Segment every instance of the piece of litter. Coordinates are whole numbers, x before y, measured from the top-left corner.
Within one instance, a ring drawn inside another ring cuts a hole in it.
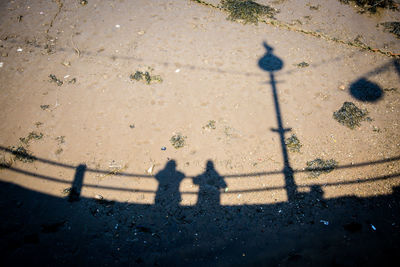
[[[42,15],[45,13],[41,11],[39,14]]]
[[[225,189],[225,192],[228,192],[229,190],[229,188],[227,186]]]
[[[238,193],[237,198],[241,198],[241,194],[239,194]]]
[[[65,79],[71,76],[69,75],[65,75],[64,78]]]
[[[4,64],[3,62],[0,62],[0,68],[2,68]]]
[[[147,171],[147,173],[152,174],[154,166],[154,164],[152,164]]]
[[[18,52],[22,52],[24,50],[22,48],[18,48],[17,51]]]
[[[325,220],[321,220],[319,221],[325,225],[329,225],[329,222]]]
[[[116,231],[118,228],[119,224],[117,223],[114,228]]]
[[[282,212],[281,208],[279,211],[278,209],[278,213],[281,213]]]
[[[118,24],[114,26],[117,28],[119,28],[122,27]]]
[[[375,231],[376,231],[376,227],[375,226],[371,224],[371,228]]]
[[[160,150],[165,151],[166,149],[166,147],[164,146],[160,148],[162,149]]]
[[[176,69],[175,72],[178,73],[180,72],[180,69]]]

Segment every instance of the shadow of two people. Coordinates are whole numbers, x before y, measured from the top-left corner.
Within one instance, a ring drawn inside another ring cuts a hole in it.
[[[155,177],[158,182],[158,188],[156,192],[155,205],[164,207],[168,209],[172,209],[179,206],[182,199],[179,189],[181,182],[185,178],[185,174],[176,169],[177,165],[175,160],[169,160],[163,169],[156,174]],[[212,161],[208,160],[206,164],[206,169],[203,173],[193,178],[193,183],[199,186],[197,206],[220,205],[220,191],[227,187],[227,186],[223,178],[216,170]]]

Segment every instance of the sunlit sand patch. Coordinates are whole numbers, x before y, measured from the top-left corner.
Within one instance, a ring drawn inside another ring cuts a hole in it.
[[[185,178],[181,183],[180,187],[181,197],[182,199],[180,205],[185,206],[192,206],[196,204],[198,199],[198,186],[194,184],[192,179],[188,178]]]
[[[285,186],[284,177],[280,174],[276,175],[248,177],[226,178],[225,181],[228,186],[221,195],[221,205],[238,205],[261,204],[270,204],[288,201]]]

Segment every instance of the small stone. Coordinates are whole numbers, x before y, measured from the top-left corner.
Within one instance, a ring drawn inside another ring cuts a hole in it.
[[[102,196],[98,194],[97,194],[93,197],[97,200],[103,200],[103,196]]]

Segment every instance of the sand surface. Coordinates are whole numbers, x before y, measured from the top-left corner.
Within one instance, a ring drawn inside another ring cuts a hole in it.
[[[380,10],[378,14],[359,14],[354,6],[341,4],[337,1],[257,1],[279,9],[276,19],[291,29],[261,22],[256,25],[229,21],[223,10],[185,0],[173,1],[107,1],[89,0],[87,6],[75,1],[39,1],[0,1],[0,14],[0,141],[2,161],[8,162],[13,159],[11,150],[21,145],[38,158],[31,163],[14,160],[10,168],[0,169],[0,178],[4,187],[11,184],[57,201],[66,197],[65,189],[75,185],[80,170],[84,170],[79,192],[82,211],[86,202],[98,197],[139,208],[157,206],[157,196],[160,192],[163,171],[175,171],[166,165],[175,163],[180,181],[169,181],[165,186],[176,187],[169,200],[183,209],[199,207],[202,187],[213,186],[218,192],[206,212],[211,214],[214,207],[245,207],[293,204],[296,195],[310,193],[320,187],[321,199],[332,201],[342,198],[372,199],[391,196],[400,183],[400,113],[400,48],[400,41],[392,34],[384,30],[380,23],[399,20],[400,12]],[[369,118],[353,130],[338,123],[332,116],[347,100],[368,111]],[[304,170],[307,162],[317,158],[335,160],[339,165],[334,171],[313,178]],[[192,244],[165,242],[172,252],[163,256],[168,263],[176,248],[187,258],[215,259],[215,255],[186,250]],[[371,101],[358,100],[350,90],[361,81],[366,81],[377,90],[380,97]],[[160,75],[162,82],[149,84],[129,78],[135,71],[149,71],[153,75]],[[302,145],[300,152],[290,152],[283,146],[281,137],[287,138],[296,134]],[[141,263],[152,264],[161,258],[147,250],[132,257]],[[203,184],[200,175],[207,174],[207,161],[219,183]],[[183,148],[175,149],[170,140],[175,133],[186,137]],[[373,49],[390,52],[390,56],[346,44],[356,40]],[[27,137],[30,132],[43,133],[43,138],[22,143],[20,138]],[[287,259],[289,251],[274,255],[275,264]],[[114,229],[116,221],[103,219],[103,227]],[[27,251],[20,247],[9,255],[22,255]],[[64,83],[59,86],[49,78],[51,74]],[[67,259],[82,259],[84,252],[78,248],[80,258],[73,255]],[[229,246],[222,239],[214,247]],[[219,264],[235,264],[234,258]],[[233,250],[241,260],[244,252]],[[22,210],[15,220],[24,220]],[[43,218],[55,219],[46,211]],[[51,244],[56,241],[47,239],[41,243]],[[150,263],[142,255],[152,255]],[[205,1],[216,6],[220,1]],[[317,252],[311,249],[308,260]],[[285,236],[285,229],[275,226]],[[119,262],[114,257],[105,262]],[[206,127],[213,120],[215,127]],[[11,200],[3,198],[2,205]],[[332,255],[337,252],[333,249],[327,254]],[[304,61],[308,66],[298,67]],[[163,217],[155,210],[153,215]],[[241,232],[232,226],[231,231]],[[194,228],[187,233],[194,235]]]

